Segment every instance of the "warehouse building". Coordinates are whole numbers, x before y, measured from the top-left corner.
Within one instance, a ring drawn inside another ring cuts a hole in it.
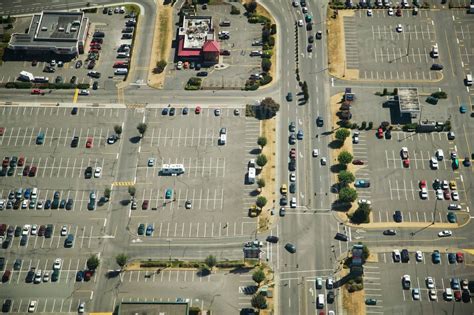
[[[52,55],[63,56],[57,59],[71,59],[84,52],[84,48],[89,27],[89,19],[85,17],[83,12],[70,12],[44,11],[39,14],[33,15],[29,27],[25,33],[13,33],[8,46],[9,53],[17,59],[29,60],[46,55]]]

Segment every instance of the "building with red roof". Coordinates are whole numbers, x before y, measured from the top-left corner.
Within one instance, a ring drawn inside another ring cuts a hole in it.
[[[204,64],[211,65],[219,62],[220,46],[219,42],[216,41],[212,21],[212,17],[208,16],[187,16],[184,17],[182,26],[178,29],[178,43],[177,58],[181,61],[190,61],[201,62]]]

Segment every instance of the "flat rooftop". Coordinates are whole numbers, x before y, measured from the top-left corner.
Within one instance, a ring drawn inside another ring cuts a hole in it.
[[[183,49],[199,49],[203,47],[205,41],[210,40],[214,40],[214,36],[212,22],[212,17],[208,16],[189,16],[184,18],[182,27],[180,27],[179,31],[179,35],[184,36],[184,40]]]
[[[420,111],[420,104],[418,94],[418,89],[416,88],[398,88],[398,100],[400,108],[401,113],[405,113],[418,112]]]
[[[188,315],[188,303],[177,303],[155,302],[122,302],[119,311],[119,315],[176,315]]]

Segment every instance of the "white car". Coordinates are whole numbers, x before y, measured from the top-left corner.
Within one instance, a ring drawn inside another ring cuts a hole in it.
[[[294,173],[290,173],[290,180],[291,182],[295,182],[296,180],[296,174]]]
[[[56,258],[53,265],[53,270],[60,270],[62,265],[62,259],[60,258]]]
[[[313,149],[312,153],[313,157],[318,157],[319,155],[319,150],[317,149]]]
[[[43,282],[49,282],[50,278],[50,274],[49,271],[45,271],[43,275]]]
[[[192,201],[190,200],[186,200],[185,204],[185,208],[187,209],[191,209],[192,207]]]
[[[37,235],[38,227],[36,224],[33,224],[31,227],[31,235]]]
[[[215,109],[214,112],[215,116],[220,116],[221,112],[221,110],[219,109]]]
[[[0,200],[0,210],[3,210],[5,207],[5,201],[4,200]]]
[[[392,255],[394,262],[400,262],[401,260],[401,256],[400,251],[396,249],[397,250],[393,250]]]
[[[410,275],[404,275],[402,279],[403,285],[406,288],[410,288],[411,284],[411,279]]]
[[[449,184],[447,180],[443,180],[441,186],[442,184],[442,189],[444,190],[449,189]]]
[[[400,24],[398,24],[396,28],[396,31],[400,33],[403,32],[403,26]]]
[[[308,12],[308,9],[306,7],[302,7],[302,11],[304,14]]]
[[[372,16],[373,12],[372,13],[372,9],[368,9],[367,12],[367,16]]]
[[[443,190],[441,189],[437,189],[436,192],[436,196],[438,200],[444,200]]]
[[[37,204],[36,208],[38,209],[42,209],[43,207],[43,201],[41,200],[37,202]]]
[[[354,136],[353,139],[353,144],[358,144],[359,142],[359,137],[358,136]]]
[[[102,169],[101,167],[97,167],[95,168],[94,177],[96,178],[100,178],[101,176]]]
[[[451,155],[451,159],[453,159],[457,158],[457,152],[456,151],[452,151],[450,155]]]
[[[438,159],[439,160],[443,160],[444,158],[444,153],[442,149],[437,149],[436,151],[436,155]]]
[[[432,277],[427,277],[426,280],[426,284],[428,289],[434,289],[435,287],[434,281]]]
[[[419,300],[420,298],[420,290],[418,288],[414,288],[413,290],[412,288],[412,295],[414,300]]]
[[[63,225],[61,229],[60,235],[62,236],[66,236],[68,232],[67,226],[65,225]]]
[[[42,272],[41,270],[37,270],[35,274],[34,283],[41,283],[42,279]]]
[[[290,207],[292,208],[296,208],[297,203],[296,202],[296,197],[292,197],[290,203]]]
[[[440,237],[447,237],[452,236],[452,231],[448,230],[445,230],[438,233],[439,238]]]
[[[457,191],[452,191],[451,196],[453,201],[459,201],[459,195]]]
[[[438,164],[438,160],[434,157],[432,157],[430,161],[431,167],[434,169],[438,169],[439,165]]]
[[[426,187],[423,187],[420,192],[420,195],[421,199],[427,199],[428,196],[428,192]]]
[[[303,20],[298,20],[298,25],[299,27],[303,27],[304,23]]]
[[[327,162],[325,157],[322,157],[320,161],[321,161],[321,165],[326,165]]]
[[[393,16],[394,12],[392,8],[389,8],[388,13],[389,16]]]
[[[85,312],[85,302],[81,302],[78,307],[78,313],[82,314],[83,313]]]
[[[359,205],[364,204],[371,205],[371,201],[369,200],[363,199],[359,199],[358,202]]]
[[[22,209],[26,209],[28,207],[29,201],[25,199],[25,200],[22,201],[21,207]]]
[[[35,300],[31,300],[33,301],[30,301],[28,308],[28,312],[31,313],[35,312],[37,307],[37,301]]]
[[[421,251],[416,251],[415,258],[416,256],[416,261],[421,262],[423,261],[423,255]]]
[[[155,164],[155,159],[153,158],[149,158],[148,161],[148,167],[153,167]]]
[[[429,291],[429,297],[431,301],[433,301],[437,300],[437,295],[436,290],[432,289],[430,290]]]
[[[80,90],[79,95],[82,95],[86,96],[90,95],[90,94],[89,90]]]
[[[461,205],[455,204],[449,204],[448,209],[449,210],[460,210],[462,209]]]
[[[31,226],[27,224],[23,226],[22,234],[23,236],[25,235],[29,235],[31,227]]]

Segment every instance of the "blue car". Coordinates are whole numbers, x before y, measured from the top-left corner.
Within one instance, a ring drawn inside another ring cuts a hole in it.
[[[456,262],[456,255],[453,253],[448,253],[448,260],[450,264],[455,264]]]
[[[51,207],[51,200],[46,200],[44,207],[44,209],[50,209]]]
[[[79,270],[78,272],[77,270],[76,277],[76,281],[78,282],[83,281],[84,277],[84,275],[83,271]]]
[[[171,190],[173,189],[167,189],[165,194],[165,198],[167,199],[171,199],[173,191]]]
[[[297,134],[297,139],[299,140],[303,140],[303,131],[301,130],[299,130]]]
[[[153,232],[153,230],[154,230],[152,225],[150,224],[149,224],[146,229],[146,236],[151,236]]]
[[[463,114],[467,112],[467,109],[465,105],[461,105],[460,108],[460,113],[464,113]]]
[[[57,190],[54,194],[54,199],[56,199],[54,200],[59,199],[60,195],[60,194]]]
[[[438,264],[441,262],[441,258],[440,253],[438,250],[434,250],[432,254],[432,259],[433,263]]]
[[[163,108],[162,111],[162,115],[168,115],[168,108]]]
[[[356,180],[355,185],[355,187],[363,188],[367,188],[370,187],[370,182],[363,180]]]
[[[27,188],[24,193],[24,197],[25,199],[29,199],[31,195],[31,189],[29,188]]]

